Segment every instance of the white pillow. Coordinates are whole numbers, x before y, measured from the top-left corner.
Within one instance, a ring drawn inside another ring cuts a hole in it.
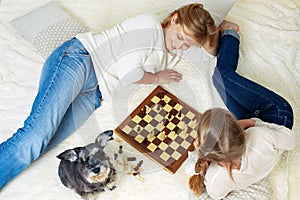
[[[221,24],[221,23],[225,18],[234,4],[237,0],[200,0],[201,1],[199,2],[203,4],[205,9],[209,11],[214,19],[215,23],[217,26]]]
[[[25,15],[12,21],[11,22],[12,26],[18,31],[29,41],[33,43],[44,58],[47,58],[53,50],[66,40],[70,39],[79,33],[85,32],[86,31],[84,27],[72,18],[54,2],[51,2],[37,9],[36,9]]]
[[[271,191],[270,186],[268,179],[269,178],[265,178],[260,181],[250,186],[245,190],[243,190],[233,191],[226,196],[223,200],[251,200],[255,199],[260,200],[268,200],[271,198],[270,191]],[[190,200],[214,200],[210,197],[209,197],[208,193],[205,190],[199,197],[195,197],[194,194],[189,195],[191,196]]]

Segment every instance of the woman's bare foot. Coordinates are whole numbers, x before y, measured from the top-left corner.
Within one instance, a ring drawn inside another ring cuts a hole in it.
[[[237,32],[239,31],[239,27],[237,23],[236,25],[236,23],[225,20],[223,20],[223,21],[219,26],[219,31],[222,32],[226,30],[233,30]]]

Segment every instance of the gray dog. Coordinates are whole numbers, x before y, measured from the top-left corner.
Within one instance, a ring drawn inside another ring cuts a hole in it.
[[[107,143],[112,139],[113,131],[109,130],[99,134],[95,141],[95,142],[83,147],[76,147],[76,148],[67,150],[57,156],[57,158],[61,159],[59,166],[59,171],[58,171],[61,182],[67,187],[73,189],[80,195],[84,198],[91,198],[87,196],[96,195],[97,192],[105,191],[107,189],[112,190],[116,188],[115,183],[116,171],[111,162],[109,158],[103,150]]]

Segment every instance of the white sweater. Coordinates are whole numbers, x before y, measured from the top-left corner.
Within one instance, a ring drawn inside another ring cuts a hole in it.
[[[291,130],[285,127],[270,123],[264,122],[257,118],[253,118],[256,122],[254,127],[251,127],[246,130],[247,138],[247,146],[246,151],[241,160],[241,166],[239,170],[234,169],[232,172],[233,178],[235,182],[231,179],[226,168],[222,167],[217,164],[211,164],[209,167],[205,176],[205,183],[208,194],[214,199],[223,199],[230,191],[241,189],[245,189],[252,184],[261,180],[269,174],[278,162],[283,151],[293,149],[296,145],[296,137]]]
[[[178,62],[178,58],[176,56],[172,56],[166,51],[162,28],[159,20],[154,16],[150,14],[142,14],[135,17],[128,19],[108,30],[103,31],[97,34],[91,33],[91,32],[80,34],[76,36],[79,39],[91,56],[101,93],[104,99],[110,99],[115,91],[131,83],[138,81],[143,77],[144,71],[151,72],[153,73],[167,68],[171,68]]]

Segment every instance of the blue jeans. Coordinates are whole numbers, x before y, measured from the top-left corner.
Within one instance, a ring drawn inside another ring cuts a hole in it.
[[[88,53],[77,39],[73,38],[60,46],[51,54],[43,66],[37,95],[35,99],[29,116],[24,123],[24,127],[18,129],[16,133],[6,141],[0,144],[0,189],[41,155],[73,133],[84,123],[96,108],[100,106],[101,95],[91,59]]]
[[[217,65],[214,72],[213,78],[213,82],[223,101],[231,112],[235,115],[237,119],[243,119],[255,117],[259,118],[264,121],[285,126],[288,128],[292,129],[293,123],[293,111],[289,103],[282,97],[270,90],[238,74],[236,71],[238,63],[239,53],[239,37],[237,33],[233,31],[225,31],[222,35],[221,39],[220,50],[217,59]]]

